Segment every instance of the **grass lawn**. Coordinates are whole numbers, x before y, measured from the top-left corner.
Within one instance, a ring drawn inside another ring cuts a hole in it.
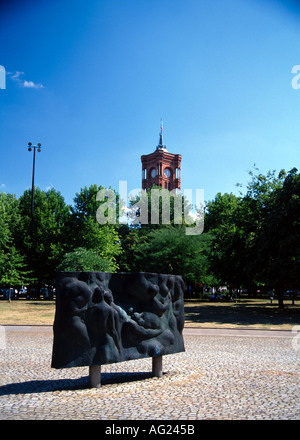
[[[46,301],[44,300],[40,301],[21,299],[17,299],[19,300],[14,300],[9,303],[8,301],[4,300],[0,300],[0,325],[53,325],[55,310],[55,301]]]
[[[201,302],[198,300],[186,300],[185,305],[185,327],[192,327],[246,328],[261,329],[276,329],[289,330],[295,325],[300,325],[300,301],[296,301],[293,307],[290,300],[286,301],[284,310],[278,310],[277,301],[273,301],[272,306],[268,300],[255,300],[243,299],[236,303],[223,303]],[[53,325],[55,310],[55,301],[40,301],[20,299],[10,302],[0,299],[0,325]]]

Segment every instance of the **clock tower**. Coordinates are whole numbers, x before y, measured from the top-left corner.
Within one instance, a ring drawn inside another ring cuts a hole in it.
[[[161,120],[161,126],[159,138],[159,143],[154,152],[147,155],[141,155],[142,169],[142,188],[146,190],[150,189],[154,185],[164,188],[170,191],[174,190],[180,190],[181,186],[181,160],[182,156],[179,154],[174,154],[167,151],[166,147],[163,143],[163,126]]]

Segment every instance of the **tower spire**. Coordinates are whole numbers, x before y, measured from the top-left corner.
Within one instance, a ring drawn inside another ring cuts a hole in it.
[[[163,143],[163,122],[161,117],[160,132],[159,139],[159,143],[157,147],[157,149],[162,149],[166,151],[166,147]]]

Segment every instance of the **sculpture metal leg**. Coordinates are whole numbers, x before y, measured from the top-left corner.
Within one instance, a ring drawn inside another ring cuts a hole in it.
[[[93,388],[99,388],[101,385],[101,365],[94,365],[89,367],[89,377],[90,387]]]
[[[154,377],[158,377],[158,378],[162,377],[163,373],[162,368],[162,356],[158,356],[160,357],[153,357],[152,360],[152,373]]]

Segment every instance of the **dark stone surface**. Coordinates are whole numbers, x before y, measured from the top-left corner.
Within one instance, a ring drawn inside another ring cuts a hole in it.
[[[185,287],[181,276],[150,273],[117,273],[113,274],[100,272],[58,272],[56,283],[56,311],[54,325],[54,337],[52,359],[52,368],[64,368],[82,366],[99,365],[146,357],[155,357],[184,351],[184,344],[182,333],[184,322],[184,303],[183,296]]]

